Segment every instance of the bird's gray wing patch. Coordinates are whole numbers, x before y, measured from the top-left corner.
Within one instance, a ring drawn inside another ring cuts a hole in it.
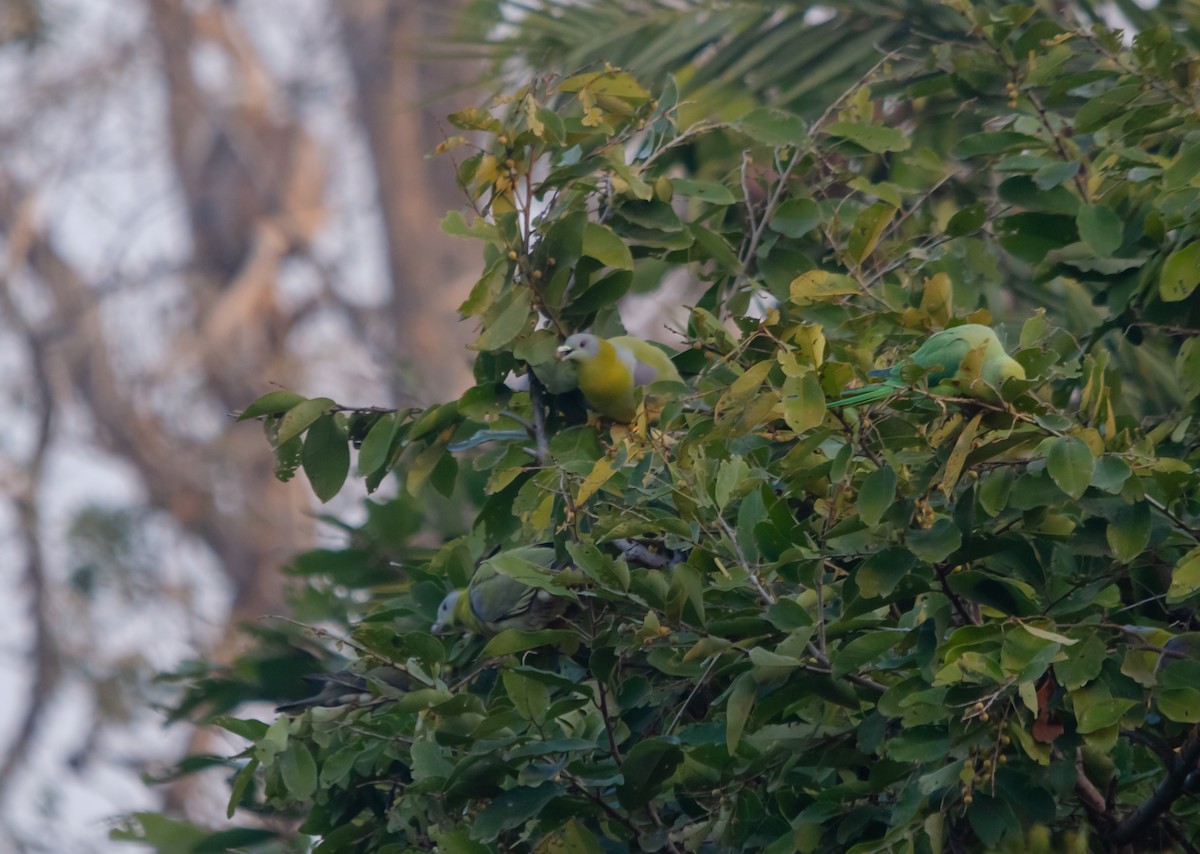
[[[633,378],[635,386],[644,386],[656,381],[658,378],[658,371],[653,367],[635,358],[634,361]]]

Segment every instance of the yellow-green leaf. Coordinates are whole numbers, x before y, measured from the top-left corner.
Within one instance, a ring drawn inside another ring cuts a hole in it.
[[[730,757],[735,755],[744,727],[754,703],[757,690],[757,685],[750,672],[742,674],[735,680],[727,702],[726,746]]]
[[[821,424],[826,414],[826,402],[816,371],[810,371],[800,377],[790,376],[785,379],[782,389],[782,399],[784,418],[790,429],[797,433],[811,429]]]
[[[831,299],[836,297],[857,294],[860,290],[857,282],[848,276],[820,270],[811,270],[799,276],[790,283],[790,297],[792,302],[799,306]]]
[[[983,416],[981,411],[967,425],[960,434],[953,448],[947,461],[940,488],[946,497],[950,498],[958,481],[965,461],[972,448],[974,439]]]
[[[1128,562],[1141,553],[1148,543],[1151,531],[1151,517],[1149,504],[1144,501],[1140,501],[1121,509],[1108,525],[1106,532],[1106,537],[1110,547],[1119,561]]]
[[[615,472],[612,460],[607,457],[602,457],[595,462],[592,469],[581,484],[575,499],[575,506],[581,506],[611,478]]]
[[[1200,546],[1185,554],[1173,570],[1172,577],[1166,600],[1169,604],[1175,604],[1188,598],[1200,590]]]
[[[584,227],[582,253],[614,269],[633,270],[633,260],[629,248],[616,234],[606,227],[589,221]]]
[[[1193,241],[1186,246],[1171,253],[1164,263],[1160,278],[1159,289],[1160,296],[1164,301],[1171,302],[1185,300],[1200,284],[1200,241]]]
[[[869,526],[875,526],[894,502],[897,479],[895,471],[886,464],[882,467],[871,472],[864,477],[859,490],[857,505],[860,518]]]

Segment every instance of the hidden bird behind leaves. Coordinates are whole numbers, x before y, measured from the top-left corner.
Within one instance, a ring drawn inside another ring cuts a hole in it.
[[[544,628],[564,613],[569,604],[568,600],[541,589],[527,585],[499,571],[493,561],[500,559],[516,559],[550,570],[554,564],[557,554],[552,546],[539,545],[520,547],[493,555],[481,563],[467,586],[447,594],[439,606],[432,630],[435,634],[447,629],[456,627],[465,632],[477,634],[495,634],[506,629],[533,631]]]
[[[377,666],[360,673],[347,669],[329,673],[310,674],[303,677],[308,682],[321,687],[317,694],[277,706],[276,712],[291,712],[316,707],[335,707],[347,705],[365,705],[379,700],[389,691],[405,692],[413,689],[414,679],[407,673],[394,666]]]
[[[901,378],[902,371],[909,364],[929,371],[927,381],[931,390],[945,393],[966,395],[989,401],[997,400],[997,391],[1007,378],[1025,379],[1024,369],[1017,361],[1009,356],[993,330],[983,324],[965,324],[940,331],[932,335],[910,356],[888,369],[869,372],[873,376],[885,377],[881,383],[848,391],[829,403],[828,407],[855,406],[880,401],[909,389],[910,385]]]
[[[682,379],[667,353],[652,344],[630,336],[623,336],[606,339],[587,332],[571,335],[557,350],[559,360],[576,362],[579,387],[590,407],[604,416],[623,423],[630,423],[636,416],[635,389],[662,380],[683,383]]]

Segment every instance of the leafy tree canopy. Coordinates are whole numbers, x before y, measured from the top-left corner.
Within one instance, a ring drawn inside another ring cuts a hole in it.
[[[266,825],[208,835],[157,816],[137,816],[117,835],[198,850],[301,843],[276,829],[290,815],[321,852],[398,851],[1080,851],[1127,845],[1186,851],[1200,829],[1200,663],[1200,480],[1196,400],[1200,395],[1200,135],[1190,31],[1151,25],[1130,38],[1016,5],[997,10],[957,5],[944,36],[885,59],[812,118],[761,106],[728,121],[681,122],[674,84],[650,91],[630,73],[608,66],[526,86],[493,106],[451,117],[464,135],[445,142],[471,204],[443,227],[482,248],[481,277],[461,311],[479,323],[474,386],[459,399],[422,411],[356,410],[282,391],[265,395],[241,415],[263,421],[283,479],[302,469],[322,501],[337,495],[352,472],[374,490],[394,473],[399,497],[373,500],[346,548],[305,553],[295,560],[297,619],[326,629],[258,628],[259,644],[233,667],[195,677],[177,714],[198,715],[249,740],[242,755],[190,759],[231,769],[230,816],[263,815]],[[556,348],[569,333],[624,334],[617,302],[683,267],[701,284],[676,363],[691,388],[629,426],[591,423]],[[1025,372],[989,400],[936,393],[911,369],[912,391],[879,404],[828,409],[828,401],[914,350],[934,331],[964,322],[993,325]],[[491,570],[568,601],[567,614],[547,627],[508,629],[492,636],[430,634],[439,602],[498,549]],[[229,716],[244,699],[300,697],[299,673],[346,664],[398,668],[404,682],[368,678],[359,703],[277,716],[271,724]],[[508,554],[514,548],[552,543],[561,573]]]

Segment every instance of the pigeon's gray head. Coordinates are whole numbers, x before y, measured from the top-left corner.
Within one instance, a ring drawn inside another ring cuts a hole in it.
[[[596,358],[600,351],[600,340],[594,335],[586,333],[578,333],[569,337],[557,350],[559,360],[574,360],[581,361]]]
[[[432,632],[435,634],[455,624],[456,618],[454,613],[456,604],[462,592],[457,590],[446,595],[439,605],[435,621],[432,627]]]

